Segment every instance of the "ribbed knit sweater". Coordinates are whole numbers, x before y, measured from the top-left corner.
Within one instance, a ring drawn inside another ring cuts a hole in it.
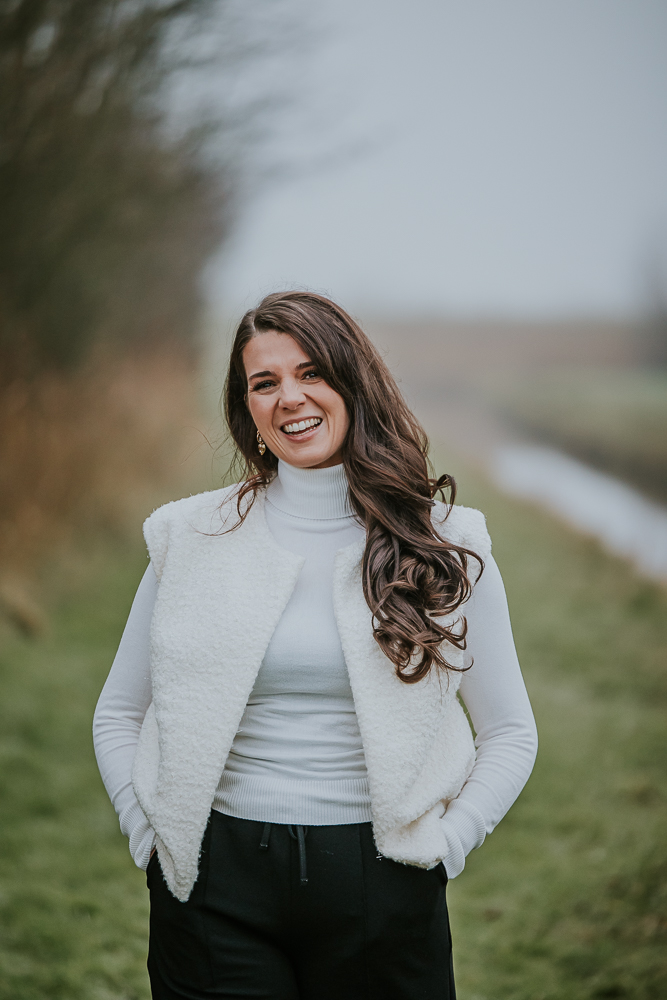
[[[371,820],[370,800],[363,748],[348,676],[333,610],[333,568],[336,551],[365,536],[348,503],[346,478],[342,466],[320,470],[298,469],[280,462],[280,475],[269,485],[265,510],[270,530],[280,546],[306,558],[299,579],[270,642],[223,773],[212,807],[225,813],[250,820],[319,825],[363,822]]]

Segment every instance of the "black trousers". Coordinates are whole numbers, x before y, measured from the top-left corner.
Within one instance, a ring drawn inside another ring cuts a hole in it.
[[[300,827],[265,824],[229,817],[213,811],[203,842],[199,878],[187,903],[179,902],[167,889],[155,854],[146,870],[151,904],[148,966],[154,1000],[201,1000],[215,998],[254,998],[264,1000],[455,1000],[446,894],[446,875],[442,866],[429,871],[403,865],[377,855],[370,824]]]

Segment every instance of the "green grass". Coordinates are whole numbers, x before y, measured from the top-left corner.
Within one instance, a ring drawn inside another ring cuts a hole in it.
[[[516,806],[449,888],[460,1000],[572,1000],[620,997],[647,1000],[667,997],[667,798],[665,722],[667,699],[667,597],[664,591],[636,578],[625,566],[538,512],[501,497],[454,466],[465,486],[460,501],[484,508],[508,590],[518,648],[538,720],[541,746],[534,774]],[[92,710],[110,663],[146,556],[138,547],[97,552],[73,581],[71,567],[63,566],[51,633],[40,640],[24,639],[5,628],[0,646],[0,925],[0,1000],[148,1000],[146,969],[147,903],[143,874],[134,867],[96,771],[90,733]]]
[[[136,585],[147,562],[142,551],[99,551],[86,567],[64,566],[66,594],[58,602],[49,636],[35,642],[4,632],[0,650],[0,993],[2,1000],[136,1000],[149,997],[145,966],[147,907],[144,875],[133,864],[96,769],[91,738],[92,711],[115,651]]]
[[[643,369],[586,369],[574,371],[566,369],[531,375],[530,379],[520,378],[492,390],[491,395],[507,416],[530,434],[564,449],[586,461],[625,479],[662,501],[667,500],[667,371]]]

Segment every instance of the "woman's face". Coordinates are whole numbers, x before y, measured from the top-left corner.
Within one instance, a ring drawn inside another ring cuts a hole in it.
[[[291,336],[273,331],[255,335],[244,348],[243,358],[248,384],[246,402],[257,428],[268,449],[276,456],[291,465],[301,468],[326,468],[342,462],[341,450],[349,427],[349,418],[343,398],[320,377],[313,363]]]

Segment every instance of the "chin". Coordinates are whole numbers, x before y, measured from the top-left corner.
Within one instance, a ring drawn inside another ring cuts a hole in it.
[[[328,460],[326,455],[301,453],[291,456],[286,456],[284,459],[287,463],[300,468],[310,468]]]
[[[315,456],[316,457],[306,456],[297,456],[293,460],[287,459],[288,462],[296,467],[305,468],[310,468],[317,465],[326,460],[326,459]]]

